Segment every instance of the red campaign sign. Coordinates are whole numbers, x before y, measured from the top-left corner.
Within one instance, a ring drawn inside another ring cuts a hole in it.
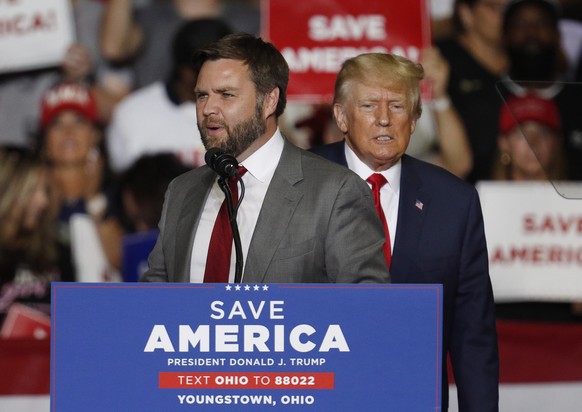
[[[313,372],[305,373],[283,372],[159,372],[159,387],[163,389],[181,388],[196,389],[334,389],[334,373],[330,372]]]
[[[402,55],[414,61],[418,61],[420,50],[431,45],[430,18],[427,0],[323,0],[304,2],[284,0],[263,0],[263,36],[277,46],[284,56],[290,67],[290,79],[287,95],[290,100],[296,100],[318,102],[330,102],[336,75],[343,61],[359,54],[369,52],[388,52]]]

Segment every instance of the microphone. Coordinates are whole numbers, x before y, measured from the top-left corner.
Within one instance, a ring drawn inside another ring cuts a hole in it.
[[[243,261],[243,255],[239,231],[236,217],[239,206],[243,199],[245,190],[244,184],[238,172],[238,162],[234,156],[218,148],[212,148],[207,150],[205,157],[205,161],[208,166],[219,175],[218,184],[220,188],[225,195],[225,199],[234,243],[236,256],[235,271],[235,283],[240,283],[242,279]],[[226,180],[235,175],[241,186],[241,192],[238,200],[232,198],[232,193]]]
[[[238,163],[235,157],[218,148],[211,148],[206,152],[205,156],[205,160],[206,164],[220,176],[223,178],[233,176],[237,173]]]

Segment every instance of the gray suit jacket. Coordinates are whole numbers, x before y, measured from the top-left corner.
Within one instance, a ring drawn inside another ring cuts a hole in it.
[[[284,150],[265,197],[251,241],[243,272],[243,283],[318,283],[389,282],[388,270],[383,255],[384,234],[375,210],[371,193],[366,183],[350,170],[316,156],[285,141]],[[141,281],[162,282],[189,282],[192,248],[200,216],[216,174],[206,165],[178,177],[169,185],[159,226],[160,234],[148,261],[149,269],[142,277]]]

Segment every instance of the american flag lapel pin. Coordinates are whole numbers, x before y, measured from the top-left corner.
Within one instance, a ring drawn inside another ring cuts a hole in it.
[[[423,206],[424,206],[422,202],[420,200],[416,199],[415,203],[415,207],[418,209],[422,211],[423,210]]]

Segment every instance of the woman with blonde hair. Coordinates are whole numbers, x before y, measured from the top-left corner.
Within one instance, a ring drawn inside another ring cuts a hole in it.
[[[49,314],[50,281],[58,279],[55,271],[56,257],[54,232],[54,215],[50,209],[49,193],[47,172],[43,164],[31,153],[23,149],[6,147],[0,149],[0,223],[0,323],[10,306],[16,302],[25,303]]]

